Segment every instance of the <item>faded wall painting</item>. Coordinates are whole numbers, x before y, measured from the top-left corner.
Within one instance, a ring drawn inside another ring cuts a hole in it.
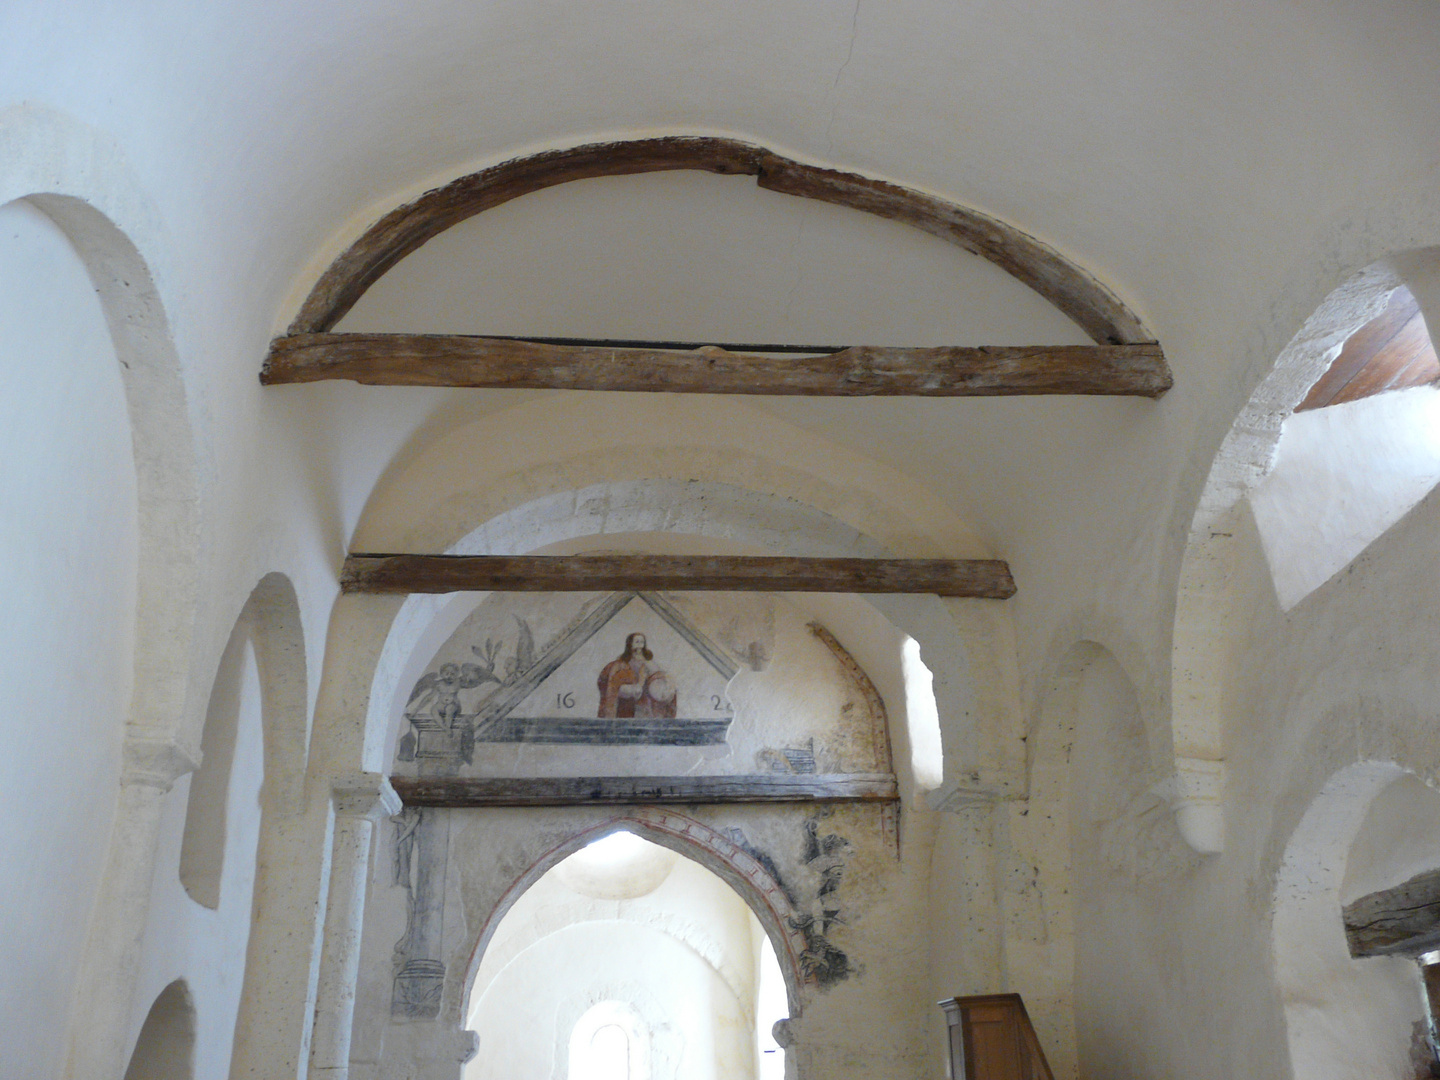
[[[480,605],[443,646],[409,695],[396,756],[396,772],[486,776],[799,772],[868,772],[888,770],[885,733],[837,643],[794,606],[775,597],[726,594],[666,594],[625,591],[607,594],[496,594]]]
[[[523,779],[563,777],[753,777],[759,774],[893,774],[886,709],[870,679],[833,635],[789,599],[771,594],[619,592],[584,594],[492,594],[483,600],[427,662],[399,716],[393,772],[401,776]],[[548,865],[559,845],[601,821],[622,819],[657,840],[670,835],[707,866],[745,880],[772,910],[771,935],[809,998],[865,974],[867,943],[885,927],[861,925],[901,881],[897,804],[788,804],[611,808],[581,805],[529,809],[408,807],[385,828],[369,907],[366,990],[357,1015],[357,1039],[397,1065],[427,1046],[426,1021],[461,1024],[467,965],[508,889]]]

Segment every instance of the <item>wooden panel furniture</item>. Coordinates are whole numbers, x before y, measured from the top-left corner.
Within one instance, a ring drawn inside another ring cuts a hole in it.
[[[948,1027],[950,1080],[1053,1080],[1053,1076],[1020,995],[1011,993],[950,998],[938,1003],[945,1013]]]

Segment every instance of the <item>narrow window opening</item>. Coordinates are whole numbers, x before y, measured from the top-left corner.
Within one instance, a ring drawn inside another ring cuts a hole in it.
[[[910,740],[912,769],[918,786],[926,791],[939,787],[943,779],[943,753],[938,711],[933,685],[933,674],[922,658],[920,645],[915,639],[907,637],[902,646],[902,672],[905,686],[907,725]]]

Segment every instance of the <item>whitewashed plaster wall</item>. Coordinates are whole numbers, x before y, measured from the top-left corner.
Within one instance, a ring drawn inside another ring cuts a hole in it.
[[[1276,452],[1275,468],[1251,494],[1251,506],[1264,545],[1281,609],[1286,610],[1345,566],[1440,482],[1440,395],[1433,387],[1419,387],[1292,415],[1285,422]]]
[[[0,544],[6,613],[0,624],[0,724],[10,748],[0,769],[17,814],[0,833],[0,919],[7,928],[0,942],[0,966],[11,974],[0,994],[0,1041],[12,1049],[14,1070],[33,1076],[55,1076],[90,910],[103,866],[120,766],[120,738],[131,689],[138,525],[131,434],[120,370],[102,311],[83,264],[60,228],[30,203],[16,202],[0,208],[0,375],[7,387],[0,399]]]
[[[134,1028],[137,1032],[156,996],[173,980],[184,977],[195,1008],[195,1077],[229,1077],[251,923],[261,812],[260,799],[264,752],[261,682],[254,649],[242,630],[237,632],[224,655],[210,709],[211,723],[234,725],[235,741],[228,781],[224,787],[224,834],[205,838],[219,847],[218,904],[213,910],[191,897],[181,881],[181,850],[190,804],[191,773],[180,779],[164,797],[159,843],[139,974],[133,998]]]
[[[1115,1064],[1183,1077],[1352,1075],[1361,1066],[1373,1075],[1409,1077],[1406,1049],[1412,1024],[1423,1016],[1419,998],[1393,987],[1360,999],[1309,994],[1309,977],[1295,979],[1296,937],[1278,915],[1295,888],[1285,868],[1299,837],[1326,856],[1303,873],[1334,876],[1308,946],[1343,967],[1370,964],[1345,960],[1338,908],[1346,853],[1372,794],[1407,769],[1432,782],[1440,752],[1436,720],[1440,691],[1432,627],[1437,598],[1433,570],[1440,506],[1433,492],[1358,558],[1349,572],[1327,582],[1287,613],[1279,611],[1255,525],[1243,517],[1233,589],[1247,601],[1232,628],[1235,660],[1225,674],[1224,724],[1229,747],[1225,851],[1188,869],[1163,862],[1140,874],[1125,896],[1107,901],[1131,916],[1096,939],[1102,948],[1078,953],[1076,983],[1111,983],[1107,1008],[1146,1020],[1115,1025],[1091,1056],[1082,1051],[1082,1074],[1099,1073]],[[1355,769],[1380,775],[1350,814],[1333,817],[1313,836],[1301,830],[1308,810],[1323,803],[1330,779]],[[1295,1007],[1312,1016],[1301,1035],[1344,1027],[1365,1037],[1344,1055],[1292,1057],[1291,1044],[1315,1045],[1296,1033]],[[1404,861],[1414,825],[1397,815],[1367,825],[1367,846]],[[1076,855],[1076,936],[1083,943],[1086,922],[1103,929],[1111,915],[1082,902],[1088,890],[1107,888],[1103,870],[1085,871]],[[1155,1010],[1156,1003],[1182,990],[1185,1003]],[[1095,1011],[1081,1003],[1076,1014],[1082,1030]],[[1409,1014],[1397,1016],[1389,1007],[1403,998]],[[1154,982],[1134,981],[1142,971]]]
[[[1393,251],[1440,239],[1434,196],[1434,9],[1410,3],[1198,7],[1184,3],[1016,8],[916,3],[881,9],[787,3],[743,16],[699,3],[621,10],[588,6],[381,4],[350,14],[337,49],[337,12],[317,0],[262,15],[220,5],[66,6],[35,1],[7,5],[0,42],[0,102],[39,101],[104,131],[116,154],[82,155],[101,203],[143,252],[174,325],[194,417],[207,533],[185,541],[197,566],[193,662],[187,640],[174,667],[191,685],[187,722],[197,735],[210,679],[239,603],[262,573],[281,567],[294,577],[308,627],[327,625],[335,565],[375,480],[432,414],[490,409],[494,397],[332,388],[263,393],[253,378],[266,341],[331,253],[404,193],[537,142],[549,145],[606,130],[721,130],[755,133],[819,159],[884,173],[984,206],[1055,242],[1136,301],[1175,365],[1180,384],[1166,402],[789,403],[765,409],[881,460],[956,508],[1017,571],[1018,678],[1031,697],[1076,639],[1102,640],[1131,673],[1147,725],[1164,720],[1170,608],[1186,523],[1215,450],[1252,388],[1307,314],[1348,274]],[[1388,635],[1382,672],[1409,661],[1415,644],[1387,627],[1400,606],[1408,629],[1426,623],[1422,569],[1377,580],[1365,556],[1355,573],[1387,597],[1363,602],[1354,581],[1301,602],[1293,631],[1275,634],[1277,615],[1257,620],[1271,635],[1247,662],[1245,721],[1293,733],[1272,699],[1331,660],[1320,639],[1372,625]],[[1272,775],[1239,777],[1237,838],[1254,847],[1276,810]],[[1237,1041],[1222,1002],[1173,1021],[1208,1034],[1197,1054]],[[1186,981],[1201,997],[1207,984],[1253,987],[1206,945]],[[1264,915],[1260,901],[1210,904],[1190,922],[1233,944],[1237,928],[1211,924],[1211,908],[1247,926]],[[756,277],[759,289],[784,294],[815,266],[791,262]],[[31,671],[40,684],[70,685],[74,666],[58,658]],[[819,211],[796,223],[796,241],[830,227]],[[122,212],[137,188],[152,208],[147,219]],[[325,641],[315,632],[310,673],[318,681]],[[21,1044],[44,1056],[44,1025]],[[1401,522],[1396,545],[1426,543]],[[68,851],[41,868],[51,876],[69,865]],[[73,596],[57,620],[83,618]],[[1433,688],[1406,697],[1419,710]],[[58,176],[58,157],[34,171]],[[1394,689],[1374,674],[1377,697]]]

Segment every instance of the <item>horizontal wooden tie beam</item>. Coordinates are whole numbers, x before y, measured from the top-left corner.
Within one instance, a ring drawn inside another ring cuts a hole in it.
[[[1417,955],[1440,948],[1440,870],[1429,870],[1389,889],[1366,895],[1345,906],[1341,914],[1351,955],[1358,958],[1386,955]]]
[[[458,808],[514,807],[558,807],[600,805],[777,803],[898,802],[899,796],[894,775],[859,774],[626,777],[471,778],[391,777],[391,783],[405,805]]]
[[[605,591],[734,591],[917,594],[1004,600],[1016,592],[1007,563],[997,560],[818,558],[766,556],[681,556],[640,554],[559,556],[479,556],[358,553],[347,556],[340,580],[343,592],[401,594],[482,591],[546,592]]]
[[[1118,395],[1158,398],[1173,385],[1159,344],[1008,347],[816,347],[814,353],[800,354],[801,346],[784,346],[786,353],[733,352],[721,347],[667,348],[671,343],[537,341],[478,336],[353,333],[307,333],[274,339],[260,379],[266,386],[340,379],[371,385],[811,396],[931,396]]]

